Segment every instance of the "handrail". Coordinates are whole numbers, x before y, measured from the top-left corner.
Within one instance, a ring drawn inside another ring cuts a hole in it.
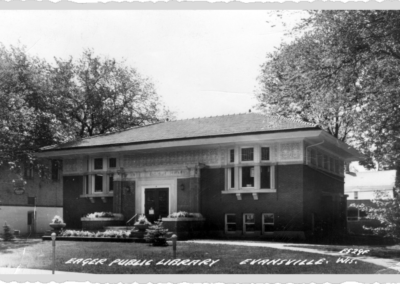
[[[136,219],[137,214],[136,213],[133,217],[126,222],[126,225],[128,225],[130,221],[132,221],[135,217]]]

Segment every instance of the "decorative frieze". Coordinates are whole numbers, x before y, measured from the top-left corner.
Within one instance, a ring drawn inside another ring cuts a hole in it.
[[[179,151],[164,153],[153,153],[133,155],[124,157],[124,168],[135,168],[156,167],[177,166],[198,164],[199,163],[203,163],[208,165],[213,164],[219,164],[225,157],[219,149],[203,149],[199,150],[183,151]]]
[[[298,160],[302,159],[302,146],[301,142],[292,142],[288,143],[284,143],[280,144],[280,160],[284,161],[287,160]]]
[[[199,171],[196,169],[187,169],[183,170],[171,170],[153,171],[149,171],[133,172],[127,173],[127,175],[126,179],[149,178],[171,177],[194,177],[198,176]]]
[[[75,173],[82,172],[84,171],[83,160],[81,159],[65,159],[63,162],[63,169],[64,173]]]

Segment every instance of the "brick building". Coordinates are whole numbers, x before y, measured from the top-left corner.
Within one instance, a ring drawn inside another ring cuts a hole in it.
[[[14,230],[19,230],[21,234],[25,235],[29,234],[33,235],[43,233],[50,229],[49,223],[56,214],[62,217],[63,212],[62,207],[62,174],[58,167],[54,163],[51,179],[44,178],[40,178],[37,172],[27,165],[23,170],[22,177],[10,171],[7,165],[0,167],[0,222],[2,227],[6,221]],[[51,168],[51,161],[44,161],[49,168]]]
[[[255,237],[282,234],[303,237],[318,232],[346,232],[346,197],[344,193],[344,162],[358,160],[360,156],[358,152],[312,124],[295,120],[252,113],[174,121],[133,128],[121,132],[92,137],[75,142],[43,148],[38,155],[43,158],[63,160],[63,202],[64,218],[69,228],[81,228],[81,215],[98,211],[110,211],[123,214],[126,221],[136,214],[145,214],[151,221],[178,211],[201,213],[205,218],[205,232],[211,235],[231,235]]]

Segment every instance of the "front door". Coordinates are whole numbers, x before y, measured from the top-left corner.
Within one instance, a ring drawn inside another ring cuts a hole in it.
[[[154,222],[163,217],[167,217],[169,213],[169,188],[145,188],[145,215],[150,222]]]

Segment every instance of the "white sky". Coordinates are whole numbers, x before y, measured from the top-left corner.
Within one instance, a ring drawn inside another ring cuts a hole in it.
[[[151,78],[168,108],[175,112],[178,119],[248,112],[256,103],[254,95],[261,64],[265,61],[267,52],[271,52],[284,38],[281,27],[271,28],[267,21],[270,16],[269,11],[217,11],[198,10],[180,11],[167,10],[163,11],[4,11],[0,12],[0,42],[6,45],[25,45],[29,53],[51,61],[53,57],[67,58],[71,56],[78,58],[84,49],[92,47],[97,54],[118,59],[126,59],[126,64],[135,67],[142,74]]]

